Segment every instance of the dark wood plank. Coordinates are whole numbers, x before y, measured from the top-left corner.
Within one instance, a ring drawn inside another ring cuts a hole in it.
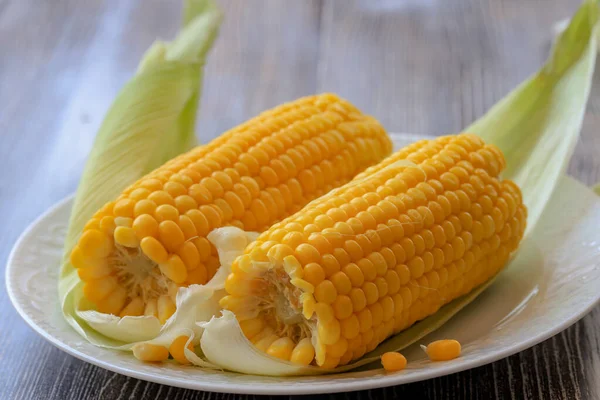
[[[221,2],[227,17],[207,67],[198,131],[203,142],[262,110],[295,97],[321,91],[336,91],[379,118],[392,131],[438,134],[458,131],[476,118],[541,64],[549,49],[552,23],[572,14],[579,0],[498,0],[422,1],[316,0],[309,2],[286,2],[275,0],[244,2],[229,0]],[[134,0],[118,2],[59,0],[40,2],[29,0],[4,0],[0,2],[0,160],[0,214],[4,219],[0,234],[0,264],[4,264],[12,245],[25,226],[52,204],[74,190],[101,118],[122,84],[135,70],[138,60],[155,37],[170,39],[179,26],[179,7],[162,0]],[[487,366],[436,379],[397,387],[329,396],[335,398],[505,399],[509,398],[600,399],[600,307],[595,310],[567,330],[533,348]],[[4,292],[0,290],[0,399],[163,399],[209,399],[256,398],[189,391],[128,378],[84,363],[59,351],[33,333],[13,310]],[[600,134],[600,78],[596,77],[583,130],[569,173],[589,184],[600,180]]]

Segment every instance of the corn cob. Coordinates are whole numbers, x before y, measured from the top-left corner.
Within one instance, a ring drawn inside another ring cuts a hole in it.
[[[373,118],[365,115],[349,103],[330,93],[300,99],[266,112],[224,134],[210,143],[175,158],[130,186],[114,201],[101,208],[87,224],[70,258],[84,284],[83,294],[101,312],[123,316],[155,315],[163,322],[175,312],[175,296],[179,286],[206,283],[220,266],[216,250],[205,237],[211,230],[226,225],[233,225],[248,231],[262,231],[277,221],[297,211],[310,201],[330,190],[347,182],[363,169],[380,161],[391,152],[391,143],[381,125]]]
[[[374,349],[386,338],[433,314],[442,306],[488,280],[504,266],[523,236],[527,213],[518,187],[511,181],[497,178],[506,163],[496,146],[487,145],[476,135],[462,134],[417,142],[365,171],[348,184],[310,203],[307,207],[263,232],[234,262],[225,287],[228,295],[221,299],[221,305],[235,314],[245,335],[257,347],[276,357],[306,365],[311,364],[326,368],[347,364]]]

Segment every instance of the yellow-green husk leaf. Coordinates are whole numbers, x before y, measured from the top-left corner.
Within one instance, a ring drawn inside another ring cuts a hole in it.
[[[533,229],[559,180],[565,172],[579,135],[591,86],[598,45],[599,26],[598,22],[600,11],[597,0],[585,0],[567,27],[559,36],[545,65],[536,73],[493,107],[481,118],[465,130],[481,136],[486,142],[496,144],[503,152],[508,163],[502,177],[515,181],[522,190],[524,202],[528,209],[528,233]]]

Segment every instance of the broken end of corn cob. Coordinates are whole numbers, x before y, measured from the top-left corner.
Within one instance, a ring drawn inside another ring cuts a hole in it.
[[[216,250],[207,239],[208,232],[228,224],[249,231],[262,231],[319,196],[345,183],[367,167],[376,163],[391,152],[391,142],[382,126],[373,118],[365,115],[348,102],[330,93],[304,98],[279,106],[227,132],[207,145],[198,147],[168,162],[129,187],[116,199],[99,210],[87,224],[71,255],[71,260],[84,284],[83,294],[100,312],[120,316],[156,316],[163,324],[176,310],[175,296],[179,287],[207,283],[221,265]]]
[[[487,145],[476,135],[462,134],[418,142],[405,148],[361,174],[352,182],[312,202],[302,210],[265,231],[235,261],[225,286],[228,295],[221,299],[221,306],[235,314],[247,338],[259,349],[284,360],[330,368],[346,364],[372,350],[388,337],[435,313],[441,306],[483,284],[501,269],[518,246],[525,230],[527,213],[518,188],[513,182],[497,178],[505,164],[502,154],[495,146]],[[416,166],[399,163],[406,159]]]

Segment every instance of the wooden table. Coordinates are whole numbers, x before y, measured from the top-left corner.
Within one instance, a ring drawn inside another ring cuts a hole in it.
[[[460,131],[541,65],[549,51],[552,23],[573,14],[579,0],[478,0],[248,1],[221,1],[227,18],[207,66],[198,130],[203,142],[269,107],[300,96],[328,90],[339,93],[378,118],[391,131],[438,134]],[[48,207],[75,190],[85,159],[104,114],[121,85],[131,76],[142,53],[156,37],[172,38],[177,30],[180,11],[178,2],[163,0],[0,0],[0,265],[4,263],[13,244],[25,227]],[[375,398],[472,399],[489,398],[600,399],[600,306],[562,333],[530,349],[493,364],[437,379],[392,388],[331,396],[338,398]],[[230,396],[183,390],[128,378],[85,363],[58,350],[35,334],[14,311],[4,291],[0,291],[0,399],[149,399],[234,398]],[[589,185],[600,179],[600,79],[597,75],[582,133],[569,172]]]

